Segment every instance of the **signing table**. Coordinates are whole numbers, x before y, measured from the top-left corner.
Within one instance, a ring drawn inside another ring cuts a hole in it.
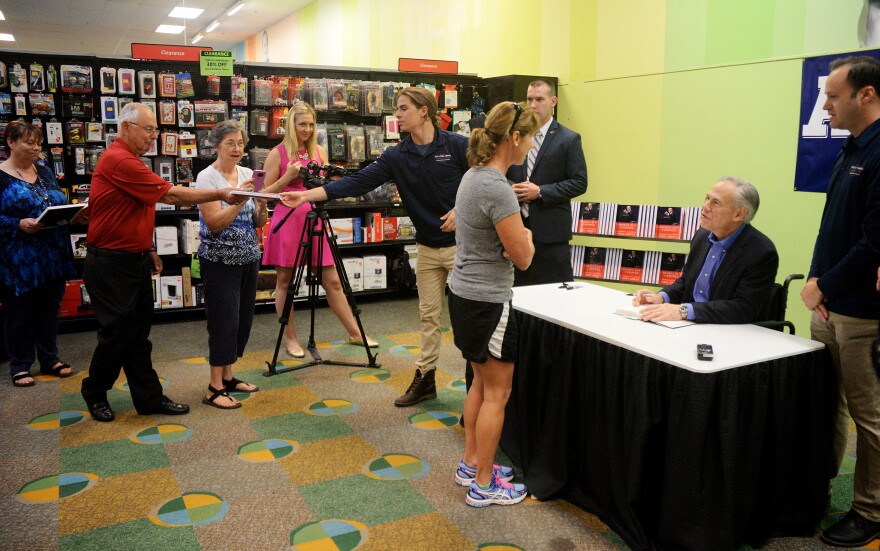
[[[520,350],[501,443],[504,451],[523,471],[528,490],[538,499],[562,498],[596,514],[635,549],[733,549],[742,542],[757,544],[772,535],[809,535],[822,515],[833,470],[831,444],[835,403],[834,380],[823,344],[752,325],[695,325],[674,329],[617,316],[613,311],[630,304],[632,296],[600,286],[579,282],[573,290],[547,285],[515,288],[513,303],[520,326]],[[712,344],[715,358],[710,363],[696,359],[696,344]]]

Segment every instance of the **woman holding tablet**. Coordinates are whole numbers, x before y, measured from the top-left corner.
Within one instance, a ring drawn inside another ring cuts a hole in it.
[[[8,123],[5,136],[8,159],[0,164],[0,296],[5,314],[4,334],[6,351],[10,358],[10,372],[14,386],[23,387],[35,385],[30,369],[35,360],[39,361],[40,373],[64,378],[72,374],[72,368],[59,359],[56,341],[61,303],[65,290],[65,280],[75,276],[69,229],[65,226],[44,229],[36,220],[47,207],[67,204],[67,200],[50,169],[35,164],[41,152],[42,130],[28,123],[19,120]]]

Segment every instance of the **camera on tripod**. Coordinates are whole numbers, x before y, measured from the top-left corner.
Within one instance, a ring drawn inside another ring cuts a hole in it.
[[[349,171],[339,166],[327,164],[322,166],[315,161],[310,161],[307,165],[300,168],[299,172],[299,176],[303,181],[306,189],[311,189],[323,186],[334,178],[348,175]]]

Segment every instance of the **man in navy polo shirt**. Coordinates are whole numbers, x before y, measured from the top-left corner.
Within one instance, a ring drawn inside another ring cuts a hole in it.
[[[811,323],[812,339],[825,343],[831,352],[833,365],[839,376],[839,407],[834,442],[838,469],[846,451],[850,416],[856,425],[857,440],[852,509],[838,522],[824,531],[822,540],[831,545],[846,547],[865,546],[880,535],[880,385],[871,361],[871,342],[877,338],[880,315],[880,295],[875,288],[875,270],[880,262],[880,95],[880,60],[862,56],[836,59],[831,65],[831,72],[826,81],[826,101],[824,105],[832,128],[848,130],[851,134],[834,162],[827,190],[826,201],[814,250],[808,280],[801,293],[804,303],[813,313]]]

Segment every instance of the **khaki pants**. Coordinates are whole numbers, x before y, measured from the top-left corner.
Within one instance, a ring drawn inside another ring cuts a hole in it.
[[[422,374],[435,369],[441,344],[440,317],[445,296],[446,280],[453,269],[456,246],[436,248],[419,244],[416,271],[418,289],[421,330],[421,354],[416,364]]]
[[[825,323],[814,313],[811,322],[811,332],[812,338],[825,344],[831,352],[832,363],[839,379],[839,400],[834,439],[834,449],[838,470],[846,451],[850,417],[854,421],[857,432],[856,463],[854,477],[854,490],[853,509],[869,520],[876,522],[880,521],[880,382],[871,362],[871,343],[878,335],[878,321],[849,317],[829,312],[829,321]]]

